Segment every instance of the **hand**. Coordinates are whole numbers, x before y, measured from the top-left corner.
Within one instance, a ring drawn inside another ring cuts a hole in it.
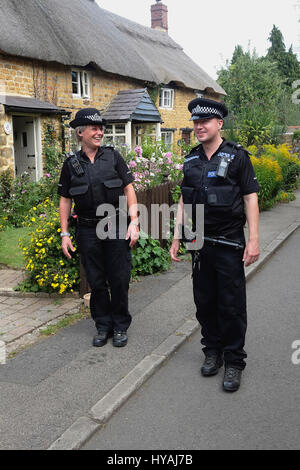
[[[71,259],[72,257],[69,252],[69,248],[72,252],[75,252],[75,249],[72,244],[70,237],[66,236],[65,236],[63,237],[62,238],[62,250],[64,254],[67,258]]]
[[[259,257],[260,253],[258,241],[254,240],[249,240],[245,248],[243,257],[243,261],[245,261],[245,265],[246,267],[257,261]]]
[[[169,252],[172,260],[176,262],[180,262],[180,260],[177,256],[177,254],[179,250],[180,246],[180,242],[179,239],[173,239],[173,241]]]
[[[128,229],[126,236],[126,240],[128,240],[130,237],[130,245],[129,243],[130,248],[133,247],[138,240],[139,238],[139,227],[135,224],[130,223]]]

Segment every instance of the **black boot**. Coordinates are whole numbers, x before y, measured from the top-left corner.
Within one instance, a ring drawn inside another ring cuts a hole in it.
[[[113,346],[118,347],[122,347],[126,346],[128,339],[126,331],[114,330],[113,337]]]
[[[201,374],[204,376],[212,376],[217,374],[218,373],[218,369],[223,365],[223,361],[222,357],[218,354],[217,353],[213,354],[212,353],[206,355],[204,362],[201,368]]]
[[[223,382],[223,389],[226,391],[233,392],[238,390],[239,389],[241,380],[242,370],[232,366],[227,366],[225,369],[224,377]]]
[[[94,336],[93,341],[93,346],[97,347],[101,347],[105,345],[107,342],[108,338],[112,336],[112,332],[111,331],[103,330],[98,330],[98,334]]]

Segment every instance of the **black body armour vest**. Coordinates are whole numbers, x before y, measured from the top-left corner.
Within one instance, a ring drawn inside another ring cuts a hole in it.
[[[114,151],[114,147],[104,147],[99,157],[95,160],[94,164],[91,164],[81,156],[80,151],[74,156],[68,157],[68,164],[71,176],[71,185],[69,189],[70,196],[74,199],[75,205],[75,213],[82,217],[92,216],[96,217],[96,212],[97,208],[100,204],[107,203],[111,204],[117,207],[119,202],[119,196],[124,195],[123,186],[123,182],[116,169],[116,164]]]
[[[184,186],[181,187],[184,204],[204,204],[204,222],[205,226],[223,224],[232,222],[236,226],[239,219],[241,228],[245,223],[246,219],[244,211],[244,204],[238,183],[238,176],[233,169],[233,160],[239,158],[238,152],[240,147],[236,143],[226,142],[215,156],[208,160],[202,160],[196,148],[186,158],[183,169],[184,173]],[[224,157],[230,161],[226,177],[217,176],[217,171],[221,157]]]

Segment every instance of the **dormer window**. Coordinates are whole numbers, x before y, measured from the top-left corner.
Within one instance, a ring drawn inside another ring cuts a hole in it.
[[[79,70],[72,70],[72,92],[73,96],[77,97],[86,98],[90,98],[90,93],[89,76],[88,72]]]

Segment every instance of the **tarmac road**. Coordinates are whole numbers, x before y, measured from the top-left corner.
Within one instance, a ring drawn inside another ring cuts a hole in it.
[[[292,364],[292,343],[300,338],[300,229],[298,229],[273,256],[265,266],[247,283],[248,301],[248,330],[246,348],[248,355],[247,366],[243,374],[240,391],[230,394],[222,390],[223,368],[215,377],[203,378],[199,372],[202,360],[199,330],[146,382],[110,420],[107,424],[94,434],[81,449],[112,450],[167,449],[171,450],[218,449],[264,450],[269,449],[295,450],[300,448],[299,438],[300,420],[299,408],[300,402],[300,364]]]

